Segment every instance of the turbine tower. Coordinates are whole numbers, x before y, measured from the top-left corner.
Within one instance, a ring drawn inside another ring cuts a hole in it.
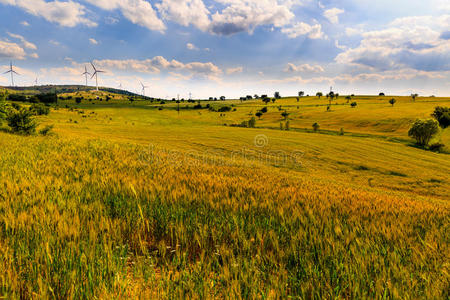
[[[99,91],[98,86],[98,73],[105,73],[104,71],[98,70],[97,70],[92,62],[91,63],[91,64],[94,70],[94,74],[93,72],[91,79],[95,76],[96,80],[96,91]]]
[[[145,98],[145,89],[149,87],[147,86],[145,86],[141,81],[140,83],[142,87],[142,94]]]
[[[11,75],[12,88],[13,86],[14,88],[14,74],[19,75],[21,75],[15,71],[14,71],[12,62],[10,62],[10,69],[2,74],[6,74],[10,73]]]
[[[88,85],[88,75],[89,75],[91,74],[87,71],[87,67],[85,65],[85,72],[81,74],[85,76],[86,84],[86,88]]]

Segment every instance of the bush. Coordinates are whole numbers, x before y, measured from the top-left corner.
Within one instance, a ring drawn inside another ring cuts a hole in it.
[[[268,108],[267,107],[263,107],[260,111],[263,113],[267,113],[268,112]]]
[[[418,145],[423,146],[427,146],[434,135],[436,135],[439,131],[439,124],[436,120],[430,119],[426,119],[428,120],[416,120],[412,127],[411,128],[408,133],[409,136],[415,139]]]
[[[285,125],[285,130],[288,131],[290,130],[290,121],[287,121]]]
[[[18,94],[9,94],[8,99],[8,100],[16,102],[26,102],[27,100],[26,96]]]
[[[446,128],[449,126],[450,126],[450,108],[448,107],[438,107],[440,106],[436,107],[432,115],[431,116],[438,121],[441,127],[445,129]]]
[[[7,117],[7,122],[9,127],[11,128],[12,132],[26,135],[30,135],[35,133],[37,124],[34,119],[33,114],[30,110],[23,108],[19,110],[11,111]]]
[[[53,103],[57,103],[58,98],[56,93],[48,93],[44,94],[39,94],[35,96],[39,99],[39,102],[49,104]]]
[[[251,128],[255,128],[256,124],[256,120],[253,116],[248,122],[248,127]]]
[[[5,100],[5,97],[3,93],[0,93],[0,125],[2,124],[5,119],[7,115],[7,104]]]
[[[342,136],[345,134],[344,130],[342,127],[339,132],[339,135]]]
[[[76,97],[75,100],[76,103],[79,104],[82,102],[83,98],[84,97]]]
[[[444,144],[440,143],[435,143],[431,145],[430,144],[429,149],[430,151],[437,152],[441,153],[444,152],[445,146]]]
[[[232,110],[232,107],[228,106],[223,106],[219,108],[218,111],[219,112],[228,112]]]
[[[357,106],[357,102],[352,102],[351,105],[352,109],[353,108]]]
[[[46,136],[50,134],[54,126],[53,125],[49,125],[45,127],[39,131],[39,135],[40,134],[44,136]]]
[[[397,102],[396,99],[393,98],[389,100],[389,102],[393,107],[396,102]]]
[[[30,110],[34,115],[48,115],[50,112],[50,108],[41,103],[37,104],[35,104],[31,105]]]

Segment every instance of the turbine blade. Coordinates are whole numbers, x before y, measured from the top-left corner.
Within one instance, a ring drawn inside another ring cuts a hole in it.
[[[93,63],[91,62],[90,62],[94,70],[97,71]]]

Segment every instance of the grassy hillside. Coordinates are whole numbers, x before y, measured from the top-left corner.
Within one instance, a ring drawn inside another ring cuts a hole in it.
[[[7,298],[229,298],[345,298],[446,299],[449,289],[449,220],[450,160],[448,154],[438,154],[414,147],[406,134],[410,125],[416,118],[428,117],[437,105],[450,106],[449,98],[399,98],[394,107],[387,103],[388,97],[355,97],[358,107],[352,108],[341,98],[327,111],[327,99],[303,98],[299,102],[293,97],[271,103],[255,129],[228,126],[247,120],[266,104],[259,101],[202,102],[202,106],[233,105],[234,111],[223,113],[193,108],[194,104],[168,102],[164,104],[147,101],[130,101],[117,97],[108,102],[95,100],[75,104],[74,100],[61,101],[49,116],[39,117],[40,126],[55,125],[54,135],[49,137],[22,137],[0,132],[0,254],[0,294]],[[279,130],[283,110],[289,111],[290,131]],[[313,122],[320,123],[321,132],[310,132]],[[440,134],[439,140],[449,141],[448,129]],[[345,136],[336,134],[343,127]]]

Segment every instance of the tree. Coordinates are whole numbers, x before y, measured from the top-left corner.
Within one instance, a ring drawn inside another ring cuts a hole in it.
[[[258,99],[259,97],[256,93],[254,96],[254,99]]]
[[[380,94],[379,92],[379,96],[385,96],[385,93],[381,92]]]
[[[34,119],[32,111],[24,108],[20,108],[19,110],[10,111],[6,119],[8,124],[8,125],[14,133],[17,133],[26,135],[30,135],[35,133],[37,124]]]
[[[259,120],[263,114],[261,111],[259,111],[255,114],[258,118]]]
[[[0,92],[0,126],[2,123],[4,119],[5,121],[5,119],[7,115],[7,104],[5,100],[5,96],[3,92]]]
[[[428,145],[430,141],[433,137],[435,135],[439,132],[439,123],[435,120],[431,119],[423,120],[417,119],[410,129],[407,135],[415,139],[418,145],[423,146],[423,147]]]
[[[300,91],[298,94],[299,97],[303,97],[305,93],[304,91]]]
[[[283,116],[286,121],[287,119],[290,114],[286,111],[284,111],[281,115]]]
[[[418,94],[411,94],[412,100],[415,101],[418,96]]]
[[[346,102],[349,103],[349,101],[353,98],[350,96],[346,96],[346,98],[344,98],[348,101]]]
[[[267,113],[268,111],[267,107],[263,107],[261,110],[262,113]]]
[[[336,101],[338,99],[339,95],[339,93],[336,93],[335,95]]]
[[[275,100],[276,99],[280,99],[281,97],[280,92],[275,92],[274,95]]]
[[[396,99],[393,98],[389,100],[389,102],[392,106],[393,107],[396,102]]]
[[[285,128],[286,131],[289,131],[290,129],[290,121],[288,121],[290,120],[286,121]]]
[[[225,96],[221,96],[220,99],[221,101],[225,101],[226,99],[226,97]]]
[[[355,108],[357,106],[357,102],[352,102],[351,105],[352,108]]]
[[[316,132],[319,130],[320,126],[318,123],[314,123],[312,126],[315,133]]]
[[[431,116],[439,122],[440,126],[441,127],[445,129],[446,128],[450,126],[450,108],[448,107],[438,107],[440,106],[436,107],[432,115]]]
[[[321,92],[317,92],[316,95],[319,99],[323,96],[323,93]]]
[[[262,101],[267,105],[269,102],[270,104],[271,99],[267,97],[264,97]]]

